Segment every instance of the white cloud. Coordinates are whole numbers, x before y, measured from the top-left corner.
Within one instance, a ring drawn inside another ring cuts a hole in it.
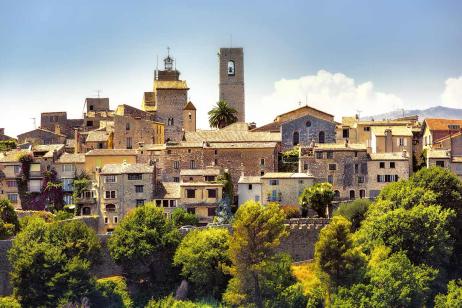
[[[450,78],[445,81],[445,89],[441,96],[442,104],[447,107],[460,108],[462,108],[462,76],[461,76],[457,78]]]
[[[255,121],[260,125],[272,121],[275,115],[285,112],[298,107],[301,100],[303,106],[307,97],[308,105],[329,113],[334,114],[338,120],[342,116],[355,114],[357,110],[360,110],[362,115],[383,113],[403,107],[403,100],[394,94],[377,91],[371,81],[357,84],[354,79],[341,73],[333,73],[323,70],[319,70],[317,74],[300,77],[299,79],[285,79],[275,82],[275,87],[274,91],[271,95],[263,97],[258,106],[248,106],[247,112],[248,120]]]

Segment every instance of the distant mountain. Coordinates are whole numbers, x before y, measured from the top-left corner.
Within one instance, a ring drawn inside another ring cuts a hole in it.
[[[419,115],[419,121],[423,121],[426,118],[439,118],[458,119],[462,119],[462,109],[444,107],[442,106],[432,107],[427,109],[419,110],[420,109],[412,110],[398,110],[376,115],[364,117],[361,119],[369,120],[373,119],[376,120],[389,119],[393,119],[405,116],[410,116]]]

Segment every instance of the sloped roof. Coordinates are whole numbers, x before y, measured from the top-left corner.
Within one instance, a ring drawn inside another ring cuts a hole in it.
[[[14,149],[16,150],[12,150],[5,153],[0,157],[0,162],[2,163],[19,162],[19,160],[22,155],[32,153],[28,150],[18,150]]]
[[[137,154],[137,150],[133,149],[95,149],[91,150],[84,155],[88,156],[136,156]]]
[[[18,135],[19,139],[22,135],[23,136],[30,134],[34,132],[39,131],[49,134],[52,134],[57,136],[66,137],[66,135],[58,133],[42,128],[37,128],[35,129]]]
[[[63,163],[61,164],[68,163],[85,163],[85,154],[83,153],[73,154],[67,153],[63,153],[57,162],[58,163]]]
[[[462,132],[460,132],[450,135],[448,135],[442,138],[438,139],[434,141],[433,142],[433,143],[437,143],[450,139],[454,138],[458,138],[458,137],[462,136]]]
[[[191,176],[198,175],[202,176],[202,175],[206,176],[210,176],[214,175],[216,176],[221,174],[221,172],[220,168],[207,168],[203,169],[183,169],[180,171],[180,175],[183,176]]]
[[[95,130],[88,132],[87,139],[86,137],[86,142],[104,142],[108,141],[110,135],[105,129],[103,130]]]
[[[352,143],[348,143],[347,147],[344,143],[316,143],[315,146],[315,150],[337,150],[352,151],[356,151],[363,150],[363,151],[367,150],[367,148],[365,144],[357,143],[359,144]]]
[[[108,164],[104,165],[101,171],[101,174],[116,174],[137,173],[153,173],[155,167],[148,164],[135,163],[137,164],[120,163],[122,164]]]
[[[261,179],[273,179],[290,178],[298,179],[309,178],[313,178],[315,177],[311,174],[307,173],[302,173],[282,172],[269,172],[260,177],[262,178]]]
[[[211,142],[281,142],[281,133],[265,132],[255,132],[246,130],[238,129],[234,130],[229,127],[227,129],[215,130],[198,130],[194,132],[185,132],[185,140],[189,142],[204,142],[202,141]]]
[[[181,197],[180,188],[180,183],[176,182],[163,182],[161,183],[160,183],[154,195],[154,199],[178,199]]]
[[[283,117],[299,111],[305,109],[308,111],[310,111],[312,110],[328,116],[330,117],[334,117],[334,115],[330,114],[320,110],[307,105],[300,107],[296,109],[283,113],[277,116],[278,117]]]
[[[261,177],[259,176],[241,176],[239,179],[238,183],[241,184],[261,184]]]
[[[190,101],[185,105],[184,110],[196,110],[196,108],[192,102]]]
[[[278,132],[280,131],[281,123],[279,122],[273,122],[269,123],[251,130],[253,132]]]
[[[425,118],[424,122],[429,128],[431,130],[449,131],[448,125],[460,125],[461,129],[462,127],[462,119],[455,119],[435,118]]]
[[[433,149],[429,149],[427,152],[427,158],[445,158],[449,159],[450,157],[450,152],[449,150]]]
[[[393,153],[373,153],[369,154],[372,161],[373,160],[408,160],[408,157],[403,157],[403,152],[395,152]]]
[[[51,144],[47,145],[36,145],[32,147],[32,151],[35,152],[46,152],[46,154],[42,156],[44,157],[47,158],[53,157],[53,152],[56,151],[61,151],[64,149],[65,145],[63,144]]]
[[[371,131],[374,135],[379,136],[385,136],[385,131],[387,130],[391,130],[393,136],[413,136],[412,130],[411,127],[403,126],[389,126],[391,127],[383,126],[371,126]]]

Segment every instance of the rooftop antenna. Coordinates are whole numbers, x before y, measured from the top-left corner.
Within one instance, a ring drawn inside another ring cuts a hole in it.
[[[159,58],[157,53],[156,55],[156,68],[154,72],[154,80],[158,79],[157,78],[157,74],[159,62]]]
[[[35,130],[36,128],[36,118],[35,117],[31,117],[33,118],[29,118],[33,120],[33,126]]]
[[[95,90],[97,93],[97,98],[100,98],[100,93],[103,91],[100,89]]]
[[[356,112],[358,116],[358,119],[360,119],[360,116],[362,111],[358,109],[357,108]]]
[[[167,48],[168,58],[170,56],[169,51],[170,53],[170,48],[168,45]]]

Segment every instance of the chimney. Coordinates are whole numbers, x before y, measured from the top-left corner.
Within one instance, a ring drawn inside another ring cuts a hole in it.
[[[248,124],[249,131],[250,130],[257,128],[256,127],[256,123],[254,122],[252,122]]]
[[[78,128],[74,128],[74,153],[78,154],[79,152],[80,154],[80,137],[79,130]]]
[[[5,133],[5,128],[0,128],[0,135],[4,135]]]

